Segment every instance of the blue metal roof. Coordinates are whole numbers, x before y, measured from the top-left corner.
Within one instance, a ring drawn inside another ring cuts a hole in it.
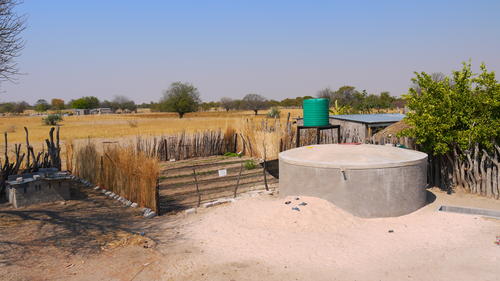
[[[370,124],[375,123],[394,123],[402,120],[405,116],[405,114],[395,113],[388,113],[386,114],[363,114],[341,115],[330,115],[330,118],[338,119],[341,120],[357,122]]]

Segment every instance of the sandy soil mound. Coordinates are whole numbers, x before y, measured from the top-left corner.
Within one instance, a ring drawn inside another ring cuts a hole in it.
[[[201,250],[199,255],[190,258],[191,266],[185,267],[176,280],[223,280],[228,271],[237,280],[257,280],[258,274],[273,273],[261,276],[260,280],[401,280],[405,279],[428,280],[495,280],[500,272],[500,248],[494,244],[495,237],[500,234],[500,223],[496,220],[487,220],[473,216],[436,212],[434,203],[409,215],[395,218],[367,219],[355,217],[321,199],[308,197],[289,197],[284,199],[268,198],[254,198],[241,200],[229,205],[216,208],[198,216],[186,229],[188,241]]]

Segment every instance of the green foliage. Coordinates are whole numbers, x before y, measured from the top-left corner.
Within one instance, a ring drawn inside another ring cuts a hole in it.
[[[344,105],[345,106],[340,106],[337,100],[335,100],[334,105],[332,109],[330,109],[330,112],[334,115],[341,115],[348,114],[352,111],[351,110],[350,106]]]
[[[160,111],[171,112],[177,112],[181,119],[185,113],[193,112],[197,111],[198,107],[201,102],[198,90],[193,85],[188,83],[175,82],[171,84],[169,89],[164,92],[164,96],[160,102],[159,107]]]
[[[84,97],[71,101],[71,107],[77,109],[89,109],[98,108],[100,104],[99,100],[97,97],[91,96],[86,96],[88,97]]]
[[[342,107],[349,110],[349,114],[356,113],[369,113],[376,109],[388,109],[397,107],[401,107],[402,103],[400,98],[392,97],[389,92],[383,92],[379,95],[373,94],[369,94],[364,90],[360,92],[351,86],[341,86],[338,90],[334,91],[328,88],[319,91],[318,96],[320,98],[326,98],[330,99],[330,106]]]
[[[27,102],[21,101],[23,102],[9,102],[0,104],[0,113],[9,113],[20,114],[24,112],[24,110],[25,110],[29,108],[29,104]]]
[[[270,111],[267,114],[268,117],[271,118],[278,118],[280,117],[280,113],[281,113],[279,109],[279,108],[276,107],[272,107]]]
[[[237,153],[231,152],[226,152],[224,155],[224,156],[229,157],[241,157],[241,155]]]
[[[46,125],[54,126],[59,124],[58,123],[63,121],[63,119],[61,115],[59,114],[49,114],[48,116],[42,119],[43,123]]]
[[[34,109],[38,112],[44,112],[51,108],[47,101],[43,99],[39,99],[35,104]]]
[[[470,63],[464,63],[462,69],[458,71],[453,71],[451,77],[445,77],[428,74],[424,72],[416,73],[416,77],[412,79],[415,86],[409,89],[409,94],[404,96],[411,111],[407,116],[406,121],[411,127],[403,131],[402,135],[413,137],[416,141],[426,151],[438,155],[446,154],[452,147],[456,145],[465,150],[471,148],[476,143],[488,149],[492,148],[492,141],[498,140],[500,136],[500,85],[496,79],[494,72],[488,72],[484,63],[480,68],[482,72],[478,75],[472,73]]]
[[[245,169],[247,170],[251,170],[257,168],[257,166],[253,160],[246,160],[244,164]]]

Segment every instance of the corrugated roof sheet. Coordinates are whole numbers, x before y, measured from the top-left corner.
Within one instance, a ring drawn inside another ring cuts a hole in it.
[[[362,114],[340,115],[331,115],[330,118],[334,118],[336,119],[349,121],[365,123],[369,124],[374,123],[382,123],[386,122],[388,123],[401,121],[405,116],[405,114],[395,113],[389,113],[385,114]]]

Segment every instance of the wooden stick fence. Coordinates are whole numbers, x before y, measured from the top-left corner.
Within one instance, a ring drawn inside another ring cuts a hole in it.
[[[59,127],[56,128],[52,127],[49,132],[49,137],[44,143],[48,146],[41,151],[35,154],[35,152],[29,141],[29,133],[28,128],[24,127],[26,138],[26,152],[22,152],[22,144],[14,144],[14,150],[15,160],[12,161],[9,157],[8,144],[8,133],[4,132],[4,158],[3,164],[0,158],[0,197],[4,196],[4,191],[6,186],[6,182],[9,176],[14,175],[32,172],[36,172],[40,168],[54,168],[61,169],[60,149],[59,132]],[[54,132],[56,133],[54,138]]]
[[[149,156],[154,157],[161,161],[167,161],[171,159],[180,160],[196,157],[204,157],[223,154],[227,152],[235,152],[237,144],[237,133],[229,127],[224,134],[221,130],[213,131],[206,131],[189,134],[183,133],[175,135],[149,138],[144,138],[138,137],[136,143],[136,150],[144,153]]]

